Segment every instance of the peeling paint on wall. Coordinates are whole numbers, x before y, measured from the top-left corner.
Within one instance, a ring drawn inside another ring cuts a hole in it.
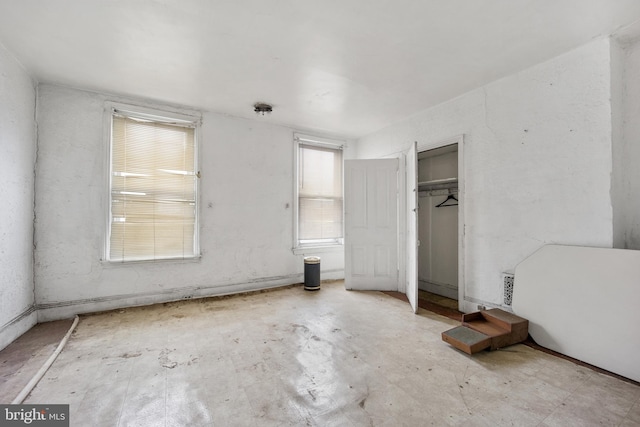
[[[107,182],[107,143],[103,126],[103,111],[106,100],[138,105],[142,102],[51,85],[39,85],[38,105],[40,159],[38,164],[35,274],[38,307],[48,307],[38,315],[49,320],[70,314],[75,310],[90,311],[129,305],[159,302],[182,297],[195,289],[198,296],[230,291],[229,285],[234,284],[238,290],[247,290],[282,284],[297,283],[303,271],[303,255],[293,255],[293,211],[282,207],[293,204],[293,130],[283,126],[203,112],[200,147],[202,176],[201,180],[200,241],[202,257],[195,261],[173,261],[130,264],[107,263],[100,261],[104,237]],[[322,253],[323,280],[343,277],[343,252]],[[61,302],[71,302],[71,306],[55,306]],[[164,106],[149,104],[160,110]]]
[[[0,223],[0,256],[3,260],[0,264],[0,350],[35,323],[34,304],[33,261],[34,167],[36,140],[34,115],[36,93],[33,81],[16,60],[0,44],[0,179],[3,184],[0,187],[0,211],[2,219]]]
[[[610,190],[612,168],[609,39],[598,39],[573,51],[475,90],[359,140],[357,144],[358,158],[375,158],[403,151],[413,141],[429,145],[464,133],[465,219],[465,295],[470,301],[499,305],[502,297],[501,272],[511,270],[522,260],[546,243],[608,247],[612,245],[612,212]],[[469,311],[476,305],[469,303]]]

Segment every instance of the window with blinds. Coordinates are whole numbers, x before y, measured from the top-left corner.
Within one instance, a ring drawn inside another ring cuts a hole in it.
[[[112,117],[111,148],[111,175],[110,232],[108,252],[109,260],[113,262],[192,258],[198,255],[197,240],[197,184],[195,123],[181,120],[174,121],[164,118],[130,114],[114,111]]]
[[[343,205],[342,182],[342,151],[341,147],[335,147],[307,144],[302,141],[298,143],[298,219],[297,246],[331,244],[341,244],[343,235]]]

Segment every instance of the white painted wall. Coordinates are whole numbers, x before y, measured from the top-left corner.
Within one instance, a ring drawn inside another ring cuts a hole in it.
[[[628,37],[619,42],[612,41],[612,98],[614,130],[613,147],[614,162],[612,195],[614,212],[614,244],[616,248],[640,250],[640,166],[640,89],[640,36]]]
[[[551,243],[612,247],[612,210],[610,192],[612,174],[609,39],[598,39],[573,51],[475,90],[361,139],[357,143],[358,158],[374,158],[405,150],[413,140],[428,145],[461,134],[465,134],[465,240],[465,311],[475,310],[477,302],[500,305],[502,293],[501,272],[514,269],[517,264],[544,244]]]
[[[625,51],[621,44],[616,38],[612,36],[610,53],[611,61],[611,99],[612,121],[612,182],[611,191],[613,222],[613,248],[625,248],[626,213],[624,200],[626,189],[626,185],[624,181],[625,175],[623,168],[625,151],[624,146],[624,122],[625,84],[624,80],[625,56]]]
[[[103,108],[105,101],[132,102],[121,98],[50,85],[40,85],[38,94],[39,157],[36,193],[37,210],[35,266],[36,297],[40,320],[59,318],[77,313],[198,296],[229,293],[301,282],[303,278],[303,255],[293,255],[293,129],[269,124],[269,119],[248,120],[204,112],[201,136],[201,241],[202,257],[200,261],[124,264],[109,264],[100,261],[104,236],[107,142],[104,137]],[[322,279],[344,278],[343,251],[321,252]]]
[[[33,242],[34,165],[36,152],[35,99],[35,85],[31,78],[5,48],[0,44],[0,183],[0,198],[1,202],[0,207],[0,255],[3,259],[0,263],[0,350],[35,324],[36,316],[33,310],[34,297],[32,248]]]

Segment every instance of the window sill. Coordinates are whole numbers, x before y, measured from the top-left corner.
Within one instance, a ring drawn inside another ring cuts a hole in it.
[[[318,253],[336,253],[344,251],[344,246],[341,244],[337,244],[335,245],[311,246],[306,246],[296,247],[292,249],[293,253],[296,255],[314,255]]]
[[[201,261],[202,257],[203,256],[199,255],[194,257],[188,258],[170,258],[151,260],[141,260],[119,261],[114,261],[102,259],[101,258],[100,262],[103,267],[117,267],[146,265],[161,264],[168,264],[173,263],[178,264],[193,263],[197,263]]]

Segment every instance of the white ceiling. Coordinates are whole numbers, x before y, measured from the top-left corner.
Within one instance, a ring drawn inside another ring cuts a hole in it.
[[[0,0],[0,40],[37,80],[110,93],[130,95],[243,117],[256,118],[251,106],[258,101],[274,104],[273,114],[260,120],[352,138],[360,137],[489,82],[555,56],[640,19],[640,0],[222,0]]]

